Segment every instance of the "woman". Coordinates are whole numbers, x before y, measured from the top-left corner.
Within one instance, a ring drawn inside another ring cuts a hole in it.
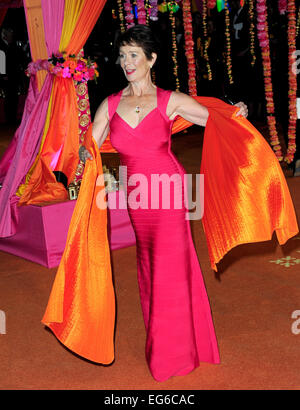
[[[157,49],[150,28],[138,24],[122,35],[119,41],[120,63],[129,84],[124,90],[105,99],[97,110],[93,125],[93,136],[99,148],[105,140],[110,129],[111,143],[120,155],[121,164],[126,166],[128,179],[137,173],[146,177],[147,183],[140,194],[149,199],[159,202],[158,210],[147,206],[136,209],[128,202],[128,211],[136,235],[138,278],[143,315],[147,333],[146,356],[151,373],[156,380],[163,381],[172,376],[187,374],[197,367],[200,361],[219,363],[219,354],[208,300],[199,264],[191,236],[190,224],[185,217],[186,212],[183,206],[179,209],[171,205],[170,209],[162,209],[162,200],[151,196],[151,175],[156,174],[179,175],[183,183],[185,171],[170,149],[172,123],[178,115],[195,124],[205,126],[208,118],[208,110],[192,98],[184,94],[160,89],[152,83],[150,73],[157,57]],[[182,184],[178,183],[171,187],[170,198],[180,198],[183,204]],[[82,160],[94,158],[85,148],[81,148],[80,155]],[[240,113],[246,116],[247,108],[241,103]],[[127,189],[130,197],[134,187],[129,185]]]
[[[101,160],[99,149],[110,130],[110,140],[120,155],[121,164],[126,167],[128,180],[123,176],[128,195],[128,211],[136,237],[138,280],[142,309],[146,330],[146,358],[153,377],[158,381],[164,381],[172,376],[188,374],[202,362],[219,363],[219,353],[208,299],[193,241],[189,222],[186,218],[184,182],[185,171],[171,151],[171,133],[193,123],[205,126],[201,171],[205,176],[205,209],[202,219],[212,268],[216,270],[216,265],[229,250],[240,244],[270,240],[275,231],[280,245],[299,232],[297,221],[287,185],[279,163],[267,142],[245,118],[248,110],[240,103],[240,110],[213,98],[196,97],[203,105],[186,95],[156,88],[151,81],[150,71],[157,57],[156,48],[150,29],[146,26],[135,26],[121,36],[119,43],[121,65],[129,84],[125,89],[103,101],[96,113],[91,136],[91,128],[86,135],[87,149],[82,147],[79,154],[82,160],[91,159],[86,164],[79,196],[72,217],[65,249],[42,322],[51,329],[59,340],[72,351],[96,363],[111,364],[114,358],[115,301],[106,228],[106,211],[98,205],[98,194],[104,191]],[[155,192],[152,184],[158,174],[172,181],[169,186]],[[140,184],[135,188],[136,178]]]

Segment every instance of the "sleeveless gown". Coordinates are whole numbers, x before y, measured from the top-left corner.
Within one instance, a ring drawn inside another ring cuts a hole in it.
[[[152,376],[158,381],[164,381],[173,376],[184,375],[198,367],[200,362],[220,363],[219,353],[208,299],[199,263],[192,239],[189,219],[185,217],[187,210],[176,205],[175,198],[183,203],[184,199],[183,179],[186,172],[171,151],[171,131],[173,123],[165,113],[171,92],[157,88],[157,106],[133,129],[116,111],[122,95],[122,91],[108,97],[111,145],[119,152],[121,164],[128,174],[122,176],[127,189],[128,212],[136,237],[137,269],[141,304],[146,331],[146,359]],[[170,193],[160,187],[158,192],[153,190],[150,179],[153,174],[169,176],[176,175],[175,182],[170,184]],[[163,202],[168,196],[170,200],[170,207]],[[133,199],[140,203],[140,207],[134,206]]]

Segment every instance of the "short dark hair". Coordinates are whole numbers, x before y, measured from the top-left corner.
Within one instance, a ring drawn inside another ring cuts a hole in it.
[[[150,27],[146,25],[141,24],[137,24],[121,34],[117,40],[116,45],[117,49],[119,50],[121,46],[130,45],[136,45],[142,48],[148,61],[152,59],[152,53],[158,54],[159,50],[159,43],[156,37]]]

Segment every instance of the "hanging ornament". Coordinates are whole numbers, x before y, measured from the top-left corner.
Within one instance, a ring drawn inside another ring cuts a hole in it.
[[[288,144],[287,153],[284,160],[288,163],[292,163],[296,149],[296,133],[297,111],[297,76],[296,71],[294,68],[296,48],[296,13],[295,0],[288,0],[287,4],[288,24],[288,37],[289,57],[288,55],[289,63],[289,115],[288,138]]]
[[[206,65],[208,80],[211,81],[212,79],[212,73],[209,61],[208,50],[208,44],[207,25],[207,9],[208,5],[207,0],[203,0],[202,19],[203,30],[204,42],[203,56],[205,61],[206,61]]]
[[[252,58],[251,59],[251,64],[253,67],[256,61],[255,48],[255,31],[254,12],[254,0],[249,0],[249,11],[248,9],[249,16],[249,20],[250,24],[249,28],[250,40],[250,53]]]
[[[176,91],[179,91],[180,87],[180,85],[178,77],[178,71],[177,54],[177,50],[176,31],[176,24],[173,9],[170,9],[169,15],[170,23],[171,21],[172,39],[172,45],[173,53],[172,57],[173,63],[173,71],[176,83]]]
[[[149,15],[150,9],[149,0],[145,0],[145,4],[146,18],[146,24],[149,25]]]
[[[226,48],[226,61],[227,73],[230,86],[234,83],[232,73],[231,49],[231,42],[230,25],[230,21],[229,10],[228,1],[226,1],[225,6],[225,28]]]
[[[283,157],[276,127],[276,119],[274,115],[274,107],[273,90],[271,74],[271,64],[269,42],[269,38],[267,16],[267,11],[266,0],[257,0],[257,4],[256,8],[257,12],[257,28],[259,43],[261,50],[263,70],[264,77],[265,93],[266,102],[267,118],[269,128],[270,138],[270,143],[279,161],[283,161]]]
[[[162,13],[164,13],[168,11],[168,3],[165,1],[164,1],[159,5],[158,6],[158,10]]]
[[[194,45],[192,24],[191,5],[190,0],[183,0],[182,4],[183,12],[183,18],[185,41],[185,53],[187,60],[188,72],[189,80],[188,78],[189,93],[192,97],[197,95],[196,70],[194,55]]]
[[[123,10],[122,0],[117,0],[118,8],[118,12],[120,23],[120,25],[121,33],[125,32],[124,14],[124,8]]]
[[[217,8],[218,12],[222,11],[225,7],[225,1],[223,0],[217,0]]]
[[[176,2],[172,1],[168,3],[168,8],[170,12],[172,10],[173,13],[176,13],[180,7],[179,6]]]
[[[149,16],[150,20],[155,21],[159,20],[158,19],[158,11],[157,0],[149,0]]]
[[[280,15],[282,15],[286,13],[287,9],[287,0],[278,0],[278,7]]]
[[[134,16],[131,1],[129,0],[124,0],[124,8],[126,15],[125,14],[126,25],[127,30],[135,25],[134,20]]]
[[[300,18],[300,5],[298,8],[297,22],[296,27],[296,35],[297,37],[299,32]]]
[[[145,7],[144,0],[136,0],[137,14],[138,25],[139,24],[146,24],[146,12]]]
[[[213,9],[216,5],[216,2],[218,1],[214,0],[207,0],[207,6],[209,9]]]

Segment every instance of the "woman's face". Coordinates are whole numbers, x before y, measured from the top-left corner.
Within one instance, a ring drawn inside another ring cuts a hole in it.
[[[120,57],[120,63],[126,77],[127,81],[137,81],[141,80],[146,77],[155,61],[156,56],[153,52],[152,56],[153,56],[152,60],[147,59],[142,47],[135,45],[125,45],[120,47],[119,55]]]

